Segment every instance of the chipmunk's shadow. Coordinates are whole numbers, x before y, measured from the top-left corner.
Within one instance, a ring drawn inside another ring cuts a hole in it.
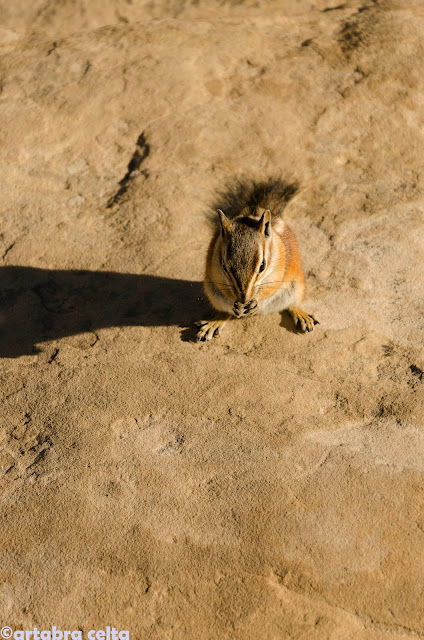
[[[45,270],[28,267],[1,267],[0,272],[0,357],[16,357],[37,352],[36,344],[101,328],[125,326],[179,326],[185,329],[180,336],[184,340],[194,340],[195,330],[190,326],[208,313],[201,282],[192,282],[145,275],[109,272]]]
[[[292,317],[288,311],[286,310],[285,310],[280,313],[280,326],[284,328],[288,331],[292,333],[298,334],[299,332],[296,327]]]

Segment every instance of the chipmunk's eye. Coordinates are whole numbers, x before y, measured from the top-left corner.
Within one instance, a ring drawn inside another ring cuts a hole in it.
[[[259,272],[263,272],[266,266],[266,262],[267,261],[263,260],[260,266],[259,271]]]

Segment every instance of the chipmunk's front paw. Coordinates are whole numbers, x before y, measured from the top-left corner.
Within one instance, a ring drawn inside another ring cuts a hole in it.
[[[290,314],[291,314],[297,329],[303,333],[311,332],[314,328],[315,324],[319,324],[318,320],[315,319],[313,315],[308,314],[298,307],[294,307],[289,309]]]
[[[239,318],[242,317],[247,317],[256,314],[258,310],[258,304],[256,300],[252,300],[249,302],[244,304],[240,302],[235,302],[233,307],[234,315]]]
[[[244,308],[244,304],[243,304],[240,302],[235,302],[233,306],[233,311],[235,316],[238,318],[242,317]]]
[[[246,304],[243,313],[243,317],[246,317],[254,315],[258,312],[259,307],[257,301],[255,300],[251,300],[250,302]]]

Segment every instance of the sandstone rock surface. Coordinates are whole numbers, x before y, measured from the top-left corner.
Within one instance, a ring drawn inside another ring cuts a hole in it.
[[[103,629],[108,625],[130,630],[132,640],[367,639],[424,637],[424,262],[423,258],[424,154],[424,9],[419,1],[374,0],[142,1],[0,0],[0,87],[1,227],[0,231],[1,529],[0,622],[16,629]],[[263,178],[277,172],[303,186],[286,211],[301,246],[307,284],[307,308],[322,322],[311,335],[296,335],[289,318],[273,315],[230,323],[221,338],[209,344],[194,343],[190,326],[208,312],[200,284],[210,232],[205,213],[216,191],[231,177]]]

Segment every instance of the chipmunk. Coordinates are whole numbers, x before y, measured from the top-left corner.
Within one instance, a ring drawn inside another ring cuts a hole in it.
[[[212,239],[207,253],[204,289],[211,304],[218,312],[213,320],[199,322],[200,328],[197,335],[197,340],[204,341],[220,335],[227,321],[233,318],[244,318],[259,314],[288,310],[297,328],[304,333],[312,331],[318,321],[300,308],[305,292],[304,278],[298,245],[294,234],[282,218],[282,213],[287,203],[297,191],[297,184],[288,184],[279,179],[272,179],[245,187],[240,183],[234,193],[226,195],[227,212],[218,208],[219,225]]]

